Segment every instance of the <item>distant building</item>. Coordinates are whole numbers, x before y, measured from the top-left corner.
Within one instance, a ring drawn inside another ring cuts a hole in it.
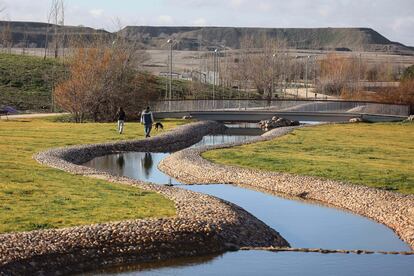
[[[218,85],[220,81],[219,80],[220,77],[219,72],[207,71],[202,73],[206,76],[205,78],[205,82],[209,84],[213,84],[215,79],[215,84]]]
[[[180,79],[184,80],[191,81],[193,80],[192,73],[190,72],[186,72],[182,74]]]
[[[174,72],[172,72],[171,75],[173,79],[179,79],[181,78],[181,74]],[[170,77],[170,73],[168,72],[160,72],[159,75],[160,77],[164,77],[168,78]]]

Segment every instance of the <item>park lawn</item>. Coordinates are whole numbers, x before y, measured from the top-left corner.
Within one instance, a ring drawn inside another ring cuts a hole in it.
[[[225,149],[204,152],[202,156],[211,161],[219,163],[263,170],[321,177],[328,179],[341,180],[356,184],[396,191],[405,194],[414,194],[414,123],[387,123],[365,124],[346,124],[324,125],[297,129],[292,133],[274,140]]]
[[[173,202],[156,193],[145,191],[125,185],[74,175],[38,164],[32,157],[36,153],[51,148],[70,145],[94,143],[127,139],[143,138],[143,127],[137,123],[125,123],[125,134],[121,135],[117,134],[115,124],[101,123],[90,123],[80,124],[55,122],[52,118],[40,119],[0,120],[0,233],[23,231],[50,228],[58,228],[96,223],[134,219],[175,216],[175,208]],[[165,129],[170,129],[185,122],[181,120],[163,120]]]

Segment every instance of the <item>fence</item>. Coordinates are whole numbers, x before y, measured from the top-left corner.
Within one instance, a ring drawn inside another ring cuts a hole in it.
[[[255,111],[253,110],[261,111],[265,110],[279,112],[334,112],[343,113],[347,112],[352,113],[379,114],[384,115],[407,116],[410,114],[410,105],[404,105],[351,101],[329,100],[256,100],[232,99],[230,100],[190,100],[158,101],[153,104],[153,110],[157,112],[185,112],[208,111],[237,111],[244,110]]]

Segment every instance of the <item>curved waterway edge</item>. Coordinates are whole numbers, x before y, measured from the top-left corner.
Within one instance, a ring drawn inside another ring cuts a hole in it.
[[[328,206],[334,206],[374,220],[391,228],[399,237],[410,245],[412,250],[414,246],[414,196],[401,194],[358,185],[354,185],[342,182],[314,177],[263,171],[213,163],[201,157],[202,153],[209,150],[226,148],[244,144],[276,139],[293,131],[296,127],[289,127],[275,129],[266,133],[257,139],[244,142],[185,149],[170,155],[159,163],[159,169],[182,183],[191,184],[227,183],[261,190],[271,194],[291,196],[306,200],[319,202]]]
[[[165,262],[138,263],[130,266],[121,266],[94,271],[91,275],[142,275],[158,275],[162,274],[181,275],[250,275],[254,273],[261,275],[274,275],[276,271],[283,275],[365,275],[369,273],[385,275],[409,275],[414,270],[412,256],[401,256],[413,253],[403,251],[410,248],[395,236],[392,230],[365,217],[360,216],[329,204],[296,196],[289,196],[250,186],[223,184],[191,185],[180,185],[180,181],[171,178],[156,169],[159,162],[168,156],[168,153],[161,153],[135,152],[137,153],[119,154],[98,158],[90,166],[106,169],[111,168],[111,172],[160,184],[170,183],[186,189],[215,196],[236,204],[257,217],[271,227],[278,230],[294,247],[302,246],[306,248],[244,247],[242,251],[232,252],[221,255],[209,256],[205,258],[185,258],[175,259]],[[233,143],[225,146],[235,146],[240,139],[225,139],[222,135],[204,137],[203,142],[196,145],[229,141]],[[260,137],[249,141],[250,143],[266,139],[266,137]],[[124,165],[118,167],[119,163]]]
[[[98,224],[60,229],[44,230],[0,235],[0,275],[43,274],[66,274],[91,270],[115,265],[211,254],[216,254],[244,246],[289,246],[288,242],[277,232],[238,206],[211,196],[177,188],[158,185],[123,177],[119,177],[80,165],[96,157],[122,152],[140,151],[166,152],[175,151],[190,146],[201,140],[207,134],[223,132],[225,126],[215,122],[205,121],[182,126],[158,136],[149,139],[51,149],[33,156],[37,161],[48,166],[72,173],[106,180],[117,183],[134,186],[159,193],[175,202],[177,213],[176,217],[155,219],[137,220]]]

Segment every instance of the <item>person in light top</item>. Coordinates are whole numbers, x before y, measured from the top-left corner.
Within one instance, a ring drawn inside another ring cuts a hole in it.
[[[126,117],[126,115],[122,107],[119,107],[119,109],[116,115],[117,120],[118,124],[118,131],[121,135],[123,133],[124,125]]]
[[[149,106],[142,112],[141,117],[141,124],[144,124],[145,136],[146,138],[150,137],[150,133],[152,128],[152,124],[154,123],[154,118]]]

